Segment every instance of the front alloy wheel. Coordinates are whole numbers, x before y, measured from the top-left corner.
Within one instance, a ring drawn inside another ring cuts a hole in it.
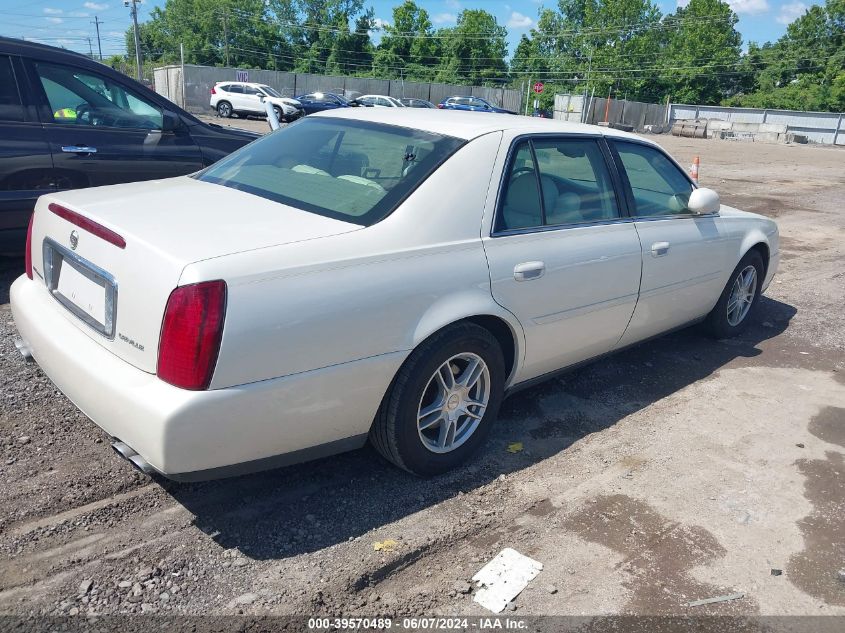
[[[707,324],[712,335],[718,338],[727,338],[739,334],[748,324],[750,315],[759,298],[765,271],[763,259],[759,251],[751,249],[741,260],[732,273],[716,305],[707,318]]]
[[[753,265],[748,265],[735,278],[727,306],[727,321],[732,326],[738,326],[745,318],[750,310],[752,304],[756,295],[757,287],[757,271]]]

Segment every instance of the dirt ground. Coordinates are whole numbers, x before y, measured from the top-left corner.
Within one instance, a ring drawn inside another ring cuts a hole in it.
[[[675,615],[845,615],[845,460],[845,152],[828,148],[666,138],[657,139],[686,166],[700,154],[702,184],[718,190],[726,203],[777,219],[783,239],[781,268],[746,333],[737,340],[712,341],[695,327],[643,345],[508,398],[488,443],[474,461],[456,472],[430,480],[417,479],[386,464],[369,448],[329,459],[236,479],[194,484],[150,480],[112,452],[107,438],[57,391],[35,364],[24,364],[13,345],[16,334],[8,304],[8,285],[22,270],[22,261],[5,261],[0,277],[0,614],[20,615],[161,613],[182,614],[485,615],[485,610],[472,601],[471,577],[505,546],[542,562],[543,570],[509,608],[511,616],[624,614]],[[744,594],[740,599],[701,606],[686,603],[729,594]],[[389,539],[397,544],[377,552],[373,544]],[[524,444],[521,452],[506,451],[512,441]]]

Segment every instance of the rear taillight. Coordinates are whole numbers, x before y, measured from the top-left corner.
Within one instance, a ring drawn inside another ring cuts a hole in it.
[[[439,109],[444,109],[444,105],[442,104],[438,104],[435,106]]]
[[[213,95],[217,93],[216,92],[215,87],[212,87],[209,93]]]
[[[76,212],[55,203],[50,203],[48,209],[55,214],[69,222],[90,233],[122,249],[126,248],[126,242],[122,236],[98,223]]]
[[[25,258],[25,272],[29,279],[33,279],[32,254],[32,237],[34,214],[30,217],[27,232]]]
[[[220,347],[223,331],[227,290],[225,281],[219,280],[181,286],[173,290],[168,300],[163,320],[159,346],[157,374],[160,379],[180,388],[192,390],[205,390],[209,385],[212,377]]]

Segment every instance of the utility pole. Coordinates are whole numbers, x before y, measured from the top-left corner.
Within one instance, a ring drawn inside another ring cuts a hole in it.
[[[89,57],[93,59],[92,41],[91,37],[87,37],[84,39],[86,39],[89,45]]]
[[[225,54],[226,64],[227,68],[230,65],[229,60],[229,50],[228,25],[227,20],[228,16],[228,12],[224,12],[222,17],[223,21],[224,33],[224,40]]]
[[[137,15],[137,4],[141,2],[141,0],[124,0],[124,4],[126,7],[130,7],[131,15],[133,20],[136,63],[137,77],[137,81],[142,81],[142,63]]]
[[[103,22],[98,20],[98,16],[95,15],[95,20],[91,23],[94,23],[96,28],[96,32],[98,44],[99,60],[102,61],[102,52],[100,36],[99,28],[99,24]]]

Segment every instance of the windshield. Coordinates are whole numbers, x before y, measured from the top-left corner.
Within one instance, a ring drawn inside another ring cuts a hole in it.
[[[268,86],[260,86],[260,89],[266,93],[268,95],[272,97],[280,97],[282,96],[279,92]]]
[[[229,187],[321,215],[366,226],[376,223],[385,217],[465,142],[452,137],[395,126],[353,120],[309,117],[262,138],[221,160],[195,176],[199,180]]]

